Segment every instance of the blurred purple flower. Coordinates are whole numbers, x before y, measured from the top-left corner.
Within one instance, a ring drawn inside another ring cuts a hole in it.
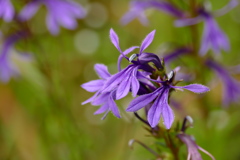
[[[230,47],[229,41],[227,36],[225,34],[220,28],[214,18],[214,17],[222,15],[226,13],[231,9],[238,5],[238,1],[236,0],[231,0],[228,5],[224,7],[224,8],[217,11],[211,13],[211,12],[204,8],[200,8],[198,11],[198,16],[194,18],[176,20],[175,25],[179,27],[193,25],[198,23],[202,21],[204,22],[204,29],[202,37],[202,44],[199,52],[201,55],[205,55],[208,51],[211,48],[214,52],[215,53],[219,54],[221,50],[221,49],[225,51],[229,51]]]
[[[94,67],[96,72],[101,79],[95,80],[83,84],[80,86],[89,92],[97,92],[92,97],[82,103],[82,105],[87,103],[91,102],[91,104],[97,106],[101,105],[101,107],[93,114],[100,114],[105,112],[105,113],[102,119],[104,119],[111,110],[116,117],[120,118],[121,117],[117,106],[114,100],[116,100],[116,92],[115,90],[107,92],[102,93],[102,89],[108,78],[111,76],[106,66],[102,64],[96,64]]]
[[[14,77],[18,75],[19,73],[18,69],[17,68],[12,62],[10,58],[11,50],[14,44],[19,38],[19,36],[17,35],[13,35],[6,39],[3,44],[0,53],[0,80],[5,83],[9,81],[11,77]]]
[[[171,81],[168,80],[163,82],[154,80],[154,81],[162,84],[161,88],[157,88],[154,92],[142,95],[134,99],[130,104],[126,111],[131,112],[135,112],[144,107],[152,103],[151,108],[149,109],[147,117],[148,121],[152,128],[154,128],[159,122],[162,115],[163,118],[164,124],[168,130],[169,129],[170,129],[174,119],[174,115],[172,110],[168,104],[168,102],[169,92],[171,88],[180,89],[178,90],[186,89],[195,93],[203,93],[209,91],[209,88],[205,86],[198,84],[192,84],[185,86],[173,86],[171,85]]]
[[[187,160],[203,160],[201,154],[197,151],[200,150],[206,154],[213,160],[215,160],[215,158],[208,152],[196,144],[193,138],[193,137],[190,136],[184,133],[181,133],[176,136],[182,141],[182,142],[186,144],[188,151],[188,155]]]
[[[180,47],[178,48],[177,48],[171,52],[165,55],[164,57],[164,61],[165,63],[169,63],[180,56],[184,54],[187,54],[191,52],[193,50],[188,47]]]
[[[223,92],[223,105],[228,106],[230,103],[235,102],[239,102],[240,94],[240,83],[234,79],[233,78],[225,68],[219,64],[211,60],[207,60],[206,63],[206,65],[213,69],[220,78],[223,84],[224,91]]]
[[[10,22],[14,17],[14,9],[10,1],[11,0],[0,0],[0,17],[2,17],[6,22]]]
[[[128,24],[131,21],[136,18],[138,18],[143,25],[147,25],[148,23],[148,21],[144,13],[145,10],[151,8],[153,8],[162,11],[175,17],[181,18],[184,17],[184,13],[175,7],[172,3],[162,0],[132,0],[130,3],[130,11],[129,11],[122,17],[121,22],[124,25]]]
[[[76,19],[80,19],[84,17],[86,13],[83,7],[77,3],[74,2],[69,0],[33,0],[33,1],[29,3],[24,7],[20,13],[19,18],[24,21],[27,20],[31,19],[34,14],[36,13],[39,8],[41,4],[43,4],[47,7],[48,11],[47,17],[46,19],[47,27],[51,34],[55,35],[59,33],[59,27],[60,25],[68,29],[74,29],[78,26],[77,25]]]

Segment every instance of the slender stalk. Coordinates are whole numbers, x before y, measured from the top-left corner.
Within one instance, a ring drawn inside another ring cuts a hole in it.
[[[134,112],[134,114],[136,117],[137,118],[142,122],[149,126],[151,125],[145,120],[139,116],[137,112]]]

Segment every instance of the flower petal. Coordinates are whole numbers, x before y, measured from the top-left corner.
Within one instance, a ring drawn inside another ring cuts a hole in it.
[[[118,118],[121,118],[118,108],[114,100],[113,99],[112,94],[110,97],[109,95],[108,104],[110,107],[110,109],[114,115]]]
[[[89,92],[95,92],[102,88],[102,87],[104,84],[104,80],[98,79],[100,80],[93,80],[89,82],[85,83],[81,85],[82,88]]]
[[[95,63],[94,68],[99,77],[105,80],[111,76],[108,70],[107,66],[106,66],[102,64],[96,64]]]
[[[39,3],[34,2],[30,2],[32,3],[27,4],[21,11],[19,15],[20,19],[24,21],[28,20],[32,18],[32,15],[33,17],[38,10],[39,8]]]
[[[113,44],[118,50],[121,54],[122,52],[119,45],[119,40],[118,36],[112,28],[110,30],[110,39]]]
[[[98,110],[94,112],[94,115],[99,114],[101,114],[109,110],[109,106],[108,103],[105,103],[105,104],[101,106]]]
[[[85,101],[80,104],[84,105],[93,101],[99,94],[99,92],[96,93],[91,97]]]
[[[117,87],[117,84],[118,86],[120,82],[121,83],[126,77],[130,69],[131,70],[133,66],[134,65],[129,65],[128,67],[118,73],[117,73],[113,75],[108,79],[104,85],[102,92],[108,92],[112,90]]]
[[[209,91],[211,90],[207,87],[203,85],[199,84],[190,84],[190,85],[179,87],[181,86],[176,86],[172,88],[181,88],[186,89],[195,93],[204,93]]]
[[[169,90],[167,90],[164,94],[162,98],[162,113],[164,124],[168,130],[169,129],[170,129],[174,120],[174,114],[172,110],[168,104],[168,94]]]
[[[127,75],[126,76],[119,85],[116,92],[116,98],[117,100],[122,98],[126,96],[130,90],[131,80],[131,73]]]
[[[57,35],[59,32],[59,26],[57,21],[54,16],[50,13],[48,13],[46,20],[48,30],[50,31],[52,35]]]
[[[150,103],[157,97],[159,93],[162,88],[160,88],[158,89],[153,92],[148,94],[142,95],[134,99],[130,104],[126,110],[126,111],[131,112],[135,112],[144,107]]]
[[[174,119],[174,115],[172,110],[169,106],[168,104],[168,100],[169,88],[164,88],[158,97],[153,104],[148,113],[148,121],[152,128],[153,127],[154,127],[159,123],[161,115],[163,116],[164,125],[165,125],[167,129],[171,129],[170,128],[172,124]]]
[[[200,16],[198,17],[186,19],[182,19],[176,20],[174,24],[175,24],[176,27],[181,27],[193,25],[198,23],[203,20],[202,19]]]
[[[161,116],[162,108],[161,96],[159,96],[155,101],[151,107],[148,112],[148,118],[147,118],[149,123],[153,129],[158,124]]]
[[[107,99],[110,97],[111,93],[109,92],[105,93],[103,93],[98,96],[93,100],[91,104],[96,106],[101,105],[105,103],[106,103]]]
[[[137,74],[137,68],[132,72],[131,85],[132,96],[135,97],[137,96],[138,91],[140,87],[140,85],[138,79],[136,78]]]
[[[148,34],[143,41],[140,48],[140,54],[152,43],[156,30],[154,30]]]

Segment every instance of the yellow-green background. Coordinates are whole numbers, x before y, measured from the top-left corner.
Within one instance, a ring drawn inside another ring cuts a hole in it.
[[[128,145],[129,139],[137,139],[154,148],[154,139],[149,137],[143,126],[132,114],[124,111],[131,99],[131,95],[118,102],[121,112],[122,118],[118,119],[110,113],[104,121],[100,120],[102,115],[92,115],[98,107],[89,104],[82,106],[81,102],[93,95],[79,87],[83,83],[98,78],[93,69],[94,63],[103,63],[108,66],[111,73],[116,73],[117,69],[116,64],[119,53],[109,40],[109,31],[112,27],[120,37],[120,45],[123,50],[133,45],[139,45],[145,36],[155,28],[156,34],[153,42],[146,51],[153,52],[163,57],[162,49],[168,42],[183,45],[191,41],[191,35],[188,28],[174,28],[172,17],[161,12],[151,10],[147,12],[150,22],[149,26],[144,27],[136,20],[125,26],[119,25],[119,20],[128,9],[128,0],[100,0],[96,1],[78,0],[79,3],[89,10],[88,16],[82,20],[78,20],[79,24],[78,28],[72,31],[61,28],[61,33],[57,36],[50,35],[45,26],[45,19],[46,11],[44,7],[27,24],[33,35],[27,39],[18,42],[15,47],[17,51],[32,53],[32,61],[19,59],[18,54],[14,54],[13,58],[21,72],[21,76],[6,84],[0,83],[0,160],[7,160],[127,160],[143,160],[154,159],[154,156],[135,143],[133,151]],[[228,108],[222,108],[221,103],[221,97],[222,87],[219,79],[210,72],[203,72],[202,74],[205,84],[210,87],[211,91],[203,95],[207,100],[208,108],[200,103],[199,96],[187,91],[174,93],[172,97],[182,104],[184,110],[175,110],[175,121],[181,120],[186,114],[194,118],[194,128],[189,129],[187,133],[194,135],[198,144],[211,153],[219,160],[240,160],[240,151],[239,147],[240,141],[240,108],[239,104],[232,105]],[[226,15],[217,18],[217,22],[229,37],[231,45],[231,51],[215,58],[222,64],[232,66],[240,63],[240,8],[238,7]],[[184,57],[178,59],[171,64],[171,69],[176,66],[180,66],[187,71],[198,68],[198,63]],[[3,33],[9,34],[19,26],[16,22],[8,23],[1,21],[1,29]],[[219,9],[229,1],[221,1],[211,1],[213,9]],[[19,11],[24,3],[12,0]],[[82,51],[81,45],[90,50],[94,52]],[[198,28],[201,35],[202,23]],[[203,80],[197,80],[193,82],[199,83]],[[178,4],[187,2],[183,0]],[[203,159],[209,159],[203,155]],[[205,110],[209,110],[207,115]],[[92,5],[96,8],[91,9]]]

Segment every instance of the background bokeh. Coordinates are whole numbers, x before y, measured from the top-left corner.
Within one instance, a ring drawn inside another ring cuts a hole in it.
[[[124,111],[131,99],[130,95],[122,100],[118,101],[123,119],[118,119],[110,113],[105,120],[100,120],[102,115],[93,115],[94,111],[98,108],[89,104],[82,106],[81,102],[93,95],[87,92],[79,86],[83,83],[98,78],[93,69],[94,63],[104,63],[109,67],[110,73],[116,73],[117,69],[116,64],[119,53],[109,40],[109,31],[112,27],[120,38],[120,46],[124,49],[134,45],[139,45],[144,37],[155,28],[156,34],[153,42],[147,50],[163,57],[165,47],[172,44],[183,45],[191,40],[191,35],[188,28],[174,28],[173,23],[173,18],[161,12],[154,10],[148,10],[147,14],[150,22],[150,26],[143,26],[136,20],[125,26],[120,25],[119,20],[129,8],[129,0],[75,0],[89,10],[87,15],[83,20],[78,20],[79,24],[78,28],[72,31],[61,28],[60,35],[52,36],[47,30],[45,24],[46,9],[42,7],[35,17],[26,23],[31,30],[33,36],[17,43],[15,49],[21,52],[29,52],[29,58],[21,59],[16,52],[12,57],[22,74],[8,83],[0,83],[0,159],[5,160],[112,160],[141,160],[154,159],[153,155],[137,144],[131,149],[128,145],[129,139],[137,139],[152,147],[155,139],[147,137],[148,133],[140,122],[134,118],[133,114]],[[182,106],[174,109],[176,118],[175,123],[186,115],[190,115],[194,120],[194,127],[188,130],[188,133],[194,135],[199,146],[209,151],[219,160],[240,160],[240,151],[239,147],[240,141],[240,104],[234,104],[226,108],[221,107],[222,89],[220,81],[212,72],[205,72],[203,77],[194,83],[203,83],[211,88],[211,91],[201,96],[205,98],[205,103],[196,95],[186,92],[173,93],[172,98]],[[217,18],[217,22],[229,37],[231,45],[231,53],[223,53],[217,58],[222,64],[231,66],[238,65],[240,61],[240,8],[239,6],[224,16]],[[193,69],[201,70],[194,61],[186,57],[181,57],[169,65],[169,70],[181,65],[183,71],[187,72],[190,76],[194,76]],[[0,21],[1,32],[11,33],[18,24],[12,23],[7,23]],[[213,10],[223,7],[228,1],[211,0]],[[23,3],[13,1],[15,6],[20,9]],[[200,24],[199,33],[201,34],[202,27]],[[212,110],[206,114],[205,109]],[[203,159],[208,159],[204,154]]]

